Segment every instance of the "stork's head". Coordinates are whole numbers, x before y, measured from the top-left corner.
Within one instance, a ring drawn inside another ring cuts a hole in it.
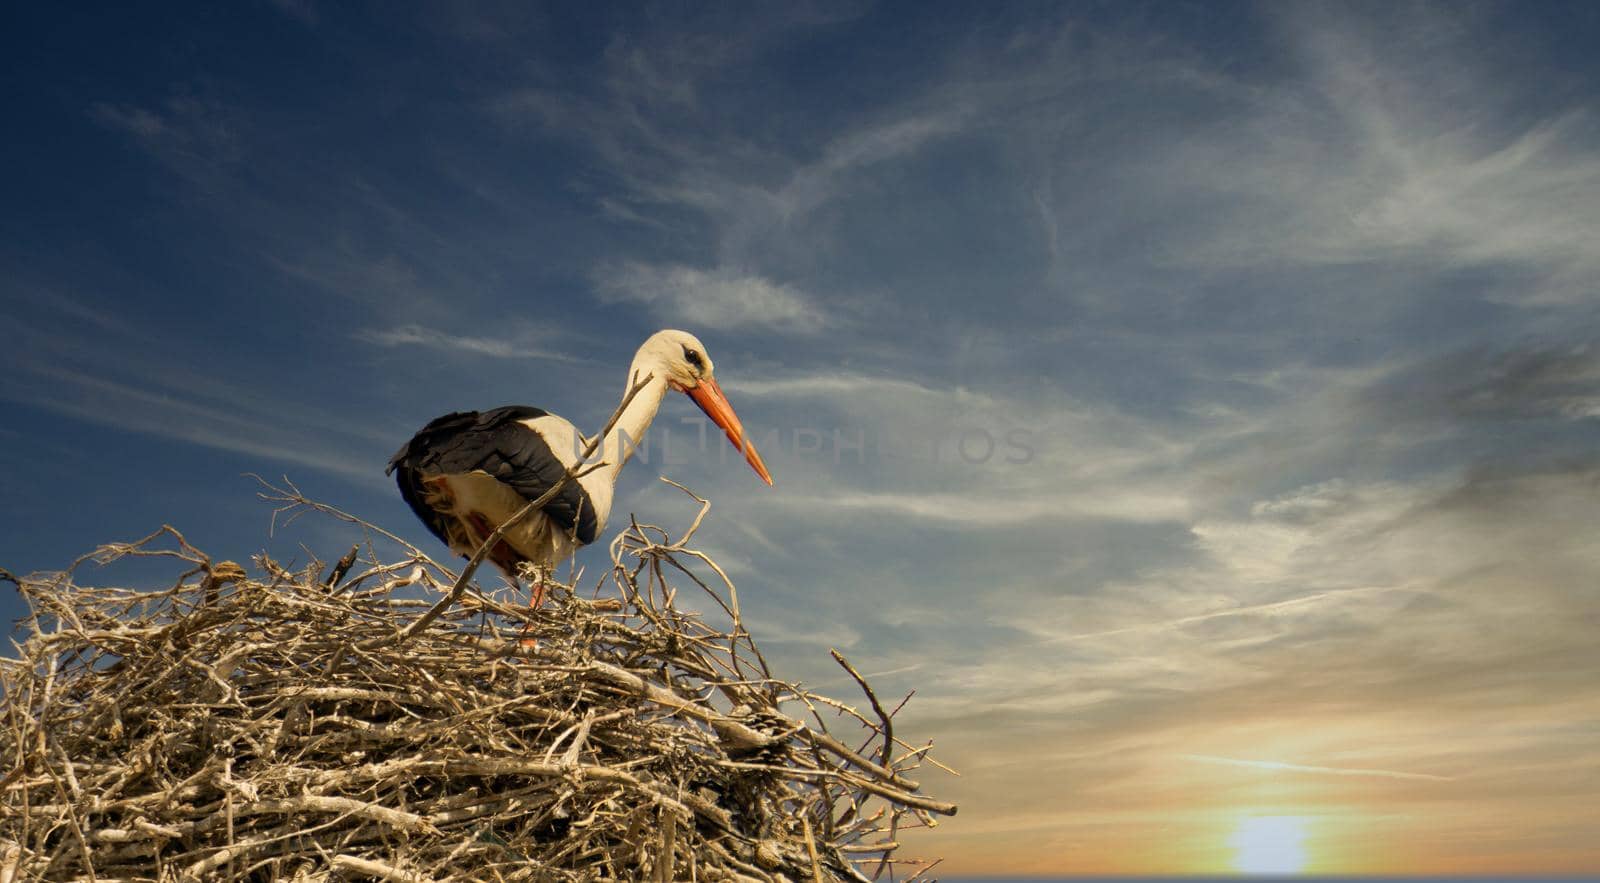
[[[693,335],[684,331],[668,329],[655,333],[640,348],[636,362],[666,380],[670,388],[687,394],[725,433],[730,442],[743,453],[748,463],[768,485],[772,484],[772,478],[754,445],[746,436],[740,421],[715,380],[713,363],[703,344]]]

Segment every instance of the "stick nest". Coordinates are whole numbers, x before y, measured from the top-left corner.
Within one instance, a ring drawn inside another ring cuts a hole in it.
[[[435,880],[840,881],[920,873],[927,865],[894,859],[897,832],[956,809],[920,794],[911,772],[931,759],[894,733],[892,716],[843,657],[835,656],[866,693],[866,712],[775,677],[741,621],[735,588],[714,561],[686,545],[705,513],[676,541],[659,528],[633,523],[611,545],[611,567],[588,597],[550,578],[547,604],[531,611],[501,590],[484,592],[387,532],[300,495],[292,486],[267,495],[295,516],[316,509],[399,543],[404,553],[382,562],[370,539],[331,569],[317,562],[292,572],[260,554],[252,571],[206,557],[170,526],[136,543],[104,546],[86,561],[157,557],[184,571],[171,588],[153,591],[79,586],[72,570],[15,579],[33,611],[15,659],[0,659],[0,883],[16,880]],[[704,615],[677,601],[680,586],[702,601]]]

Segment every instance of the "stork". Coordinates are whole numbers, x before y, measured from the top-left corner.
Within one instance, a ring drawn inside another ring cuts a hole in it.
[[[587,440],[570,421],[530,406],[507,406],[485,411],[452,413],[430,421],[391,458],[385,474],[394,473],[402,496],[422,522],[454,552],[470,558],[498,527],[529,503],[548,493],[570,470],[580,471],[552,500],[507,529],[487,557],[514,581],[521,565],[532,564],[536,575],[532,604],[538,606],[543,596],[543,575],[601,534],[611,512],[615,480],[649,427],[669,389],[684,392],[715,422],[768,486],[773,480],[715,379],[712,360],[696,336],[680,330],[663,330],[651,335],[638,350],[629,369],[622,409],[591,459],[584,459]]]

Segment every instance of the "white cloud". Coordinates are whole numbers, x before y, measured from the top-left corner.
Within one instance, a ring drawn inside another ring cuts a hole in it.
[[[783,505],[801,508],[857,510],[973,528],[1003,530],[1023,523],[1076,518],[1145,522],[1178,521],[1190,515],[1191,503],[1183,494],[1154,492],[1136,487],[1124,490],[1105,486],[1086,493],[1053,490],[1040,494],[993,492],[886,492],[842,491],[815,496],[786,496]]]
[[[32,309],[16,319],[19,344],[5,355],[16,360],[0,372],[0,398],[82,421],[282,463],[293,463],[373,487],[385,485],[381,462],[400,440],[351,412],[360,408],[342,400],[334,413],[300,395],[280,396],[259,383],[230,381],[224,368],[232,353],[162,346],[168,332],[119,313],[108,313],[72,298],[49,298],[48,307],[67,322],[54,321],[34,292],[23,290],[15,301]]]
[[[961,386],[941,388],[887,374],[829,371],[806,371],[763,377],[733,377],[722,380],[724,388],[741,394],[772,399],[823,399],[842,400],[843,409],[862,415],[885,414],[884,408],[897,404],[921,408],[933,408],[941,412],[970,412],[1021,408],[1019,403],[1001,400],[990,394]]]
[[[546,349],[530,343],[490,337],[458,335],[414,324],[407,324],[384,329],[363,329],[354,333],[357,340],[384,347],[418,346],[445,351],[454,351],[505,359],[545,359],[563,361],[576,361],[575,357]]]
[[[1137,175],[1119,179],[1118,196],[1130,205],[1164,207],[1178,218],[1158,256],[1174,267],[1222,272],[1267,267],[1383,264],[1385,280],[1426,278],[1440,269],[1509,266],[1524,272],[1495,296],[1505,301],[1529,304],[1569,303],[1592,296],[1592,281],[1600,266],[1589,232],[1600,227],[1600,203],[1588,196],[1600,188],[1600,160],[1592,149],[1593,129],[1588,111],[1554,110],[1540,117],[1512,109],[1511,73],[1460,61],[1474,47],[1454,41],[1447,23],[1413,20],[1385,35],[1341,16],[1288,5],[1278,8],[1283,33],[1309,76],[1262,83],[1218,80],[1219,122],[1187,128],[1180,142],[1128,146],[1140,163]],[[1124,223],[1150,223],[1136,211],[1119,213]],[[1411,51],[1410,40],[1430,40],[1426,51]],[[1051,201],[1045,212],[1071,212]]]
[[[86,111],[92,119],[104,126],[127,133],[150,155],[197,186],[210,187],[218,183],[214,177],[218,169],[240,160],[242,146],[235,112],[215,102],[187,96],[176,96],[166,100],[157,108],[95,102]]]
[[[210,404],[179,389],[137,385],[47,365],[32,365],[28,371],[49,383],[0,384],[0,397],[81,420],[244,455],[300,465],[376,487],[387,484],[379,459],[366,459],[327,439],[335,422],[327,419],[309,420],[292,405],[286,405],[281,413],[259,412],[243,404],[252,397],[238,394],[223,404]],[[219,384],[208,384],[214,391]]]
[[[754,327],[803,333],[814,332],[831,323],[808,295],[794,287],[753,274],[724,269],[707,271],[681,265],[647,263],[631,261],[602,268],[595,278],[603,299],[646,305],[663,322],[689,328],[733,329]]]
[[[168,128],[160,116],[144,108],[125,105],[115,105],[104,103],[96,103],[90,106],[90,116],[105,126],[127,132],[141,139],[151,139],[161,136]]]
[[[1454,777],[1371,768],[1337,767],[1310,765],[1273,761],[1249,760],[1219,756],[1190,754],[1183,757],[1198,762],[1279,772],[1292,772],[1322,775],[1387,778],[1426,781],[1453,781]]]
[[[729,218],[728,235],[734,239],[746,234],[752,229],[777,228],[850,192],[846,182],[852,173],[880,164],[908,157],[932,142],[959,132],[971,114],[967,106],[955,105],[948,108],[868,123],[829,142],[816,162],[795,167],[785,183],[764,200],[740,199],[719,207]],[[776,217],[756,219],[749,216],[755,214],[775,213]]]

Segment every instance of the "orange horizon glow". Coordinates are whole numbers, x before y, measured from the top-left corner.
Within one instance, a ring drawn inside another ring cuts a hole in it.
[[[1009,808],[1006,797],[1036,773],[1028,763],[962,771],[967,795],[943,786],[938,790],[962,803],[962,813],[931,832],[903,832],[907,855],[945,859],[939,868],[948,875],[1204,877],[1569,875],[1594,873],[1595,847],[1543,852],[1503,845],[1499,834],[1509,826],[1557,831],[1577,823],[1582,815],[1559,800],[1507,818],[1504,804],[1474,799],[1484,788],[1438,767],[1377,763],[1350,748],[1377,737],[1357,732],[1350,722],[1308,721],[1259,724],[1252,740],[1274,750],[1257,753],[1239,750],[1240,727],[1223,725],[1221,735],[1173,734],[1191,750],[1173,753],[1151,748],[1107,786],[1094,786],[1064,797],[1058,807]],[[1104,756],[1061,755],[1077,770],[1112,766]],[[1400,735],[1397,721],[1389,721],[1388,739]]]

